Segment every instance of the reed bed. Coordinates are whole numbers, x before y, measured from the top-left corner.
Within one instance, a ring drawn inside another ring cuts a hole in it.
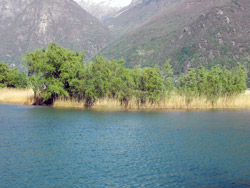
[[[250,89],[248,89],[247,91],[246,89],[245,95],[250,95]]]
[[[131,110],[156,110],[179,109],[250,109],[250,94],[242,94],[237,96],[227,97],[223,97],[219,98],[217,102],[213,104],[204,97],[194,98],[189,104],[184,97],[179,95],[175,95],[169,98],[162,99],[161,101],[154,103],[150,102],[149,100],[144,103],[140,103],[134,98],[130,100],[126,104],[117,99],[107,98],[98,99],[90,109],[103,110],[120,110],[124,109]],[[80,101],[69,99],[59,99],[54,102],[54,107],[73,108],[84,108],[85,100]]]
[[[56,100],[55,101],[53,105],[53,107],[62,108],[81,108],[79,109],[85,108],[85,101],[83,100],[79,100],[81,101],[74,99],[60,98]]]
[[[34,97],[34,93],[32,89],[23,89],[5,88],[0,88],[0,102],[3,103],[20,104],[26,105],[30,105],[34,104],[35,100]]]
[[[204,97],[194,98],[189,104],[184,97],[176,94],[168,98],[163,99],[158,102],[153,103],[148,100],[143,104],[139,102],[134,98],[133,98],[126,103],[121,103],[121,101],[117,99],[107,98],[98,99],[91,108],[98,110],[98,109],[105,110],[121,110],[125,109],[130,110],[156,110],[179,109],[250,109],[250,90],[247,90],[245,93],[237,96],[227,97],[223,97],[219,98],[217,102],[213,104]],[[5,103],[19,104],[30,105],[35,104],[34,94],[31,89],[22,89],[0,88],[0,102]],[[68,108],[74,108],[85,109],[85,100],[68,99],[60,98],[62,99],[57,99],[53,105],[53,107]]]

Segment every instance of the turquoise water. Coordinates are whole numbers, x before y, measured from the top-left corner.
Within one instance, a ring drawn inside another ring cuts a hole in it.
[[[0,109],[0,188],[7,188],[39,188],[66,187],[64,188],[91,187],[95,188],[104,187],[191,187],[250,187],[250,111],[220,111],[198,112],[102,112],[56,109],[45,107],[6,105],[1,104]]]

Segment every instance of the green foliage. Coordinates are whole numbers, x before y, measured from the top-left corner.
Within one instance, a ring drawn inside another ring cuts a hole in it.
[[[217,66],[212,67],[211,70],[205,69],[204,67],[200,67],[195,69],[189,69],[187,74],[181,76],[179,83],[179,92],[185,96],[188,102],[191,102],[193,98],[199,96],[199,97],[204,96],[210,101],[214,104],[218,99],[219,97],[224,96],[230,96],[239,94],[245,91],[246,89],[247,72],[243,65],[239,65],[234,69],[230,71],[226,69],[223,69]]]
[[[0,87],[7,87],[9,80],[9,75],[11,70],[10,69],[6,64],[2,63],[0,63]]]
[[[176,90],[173,80],[173,70],[169,58],[162,67],[155,66],[154,68],[137,66],[132,69],[126,68],[124,60],[108,60],[98,55],[92,62],[83,64],[84,55],[59,47],[55,43],[51,43],[47,49],[43,49],[28,53],[24,59],[27,65],[30,82],[36,96],[41,95],[45,104],[52,104],[55,99],[59,97],[63,97],[72,98],[80,100],[85,100],[85,107],[91,107],[97,99],[104,98],[112,98],[119,99],[122,104],[127,105],[129,100],[136,98],[138,104],[143,104],[148,100],[153,103],[160,101],[165,96],[170,97],[172,91]],[[181,76],[177,84],[177,91],[186,97],[187,102],[191,102],[194,97],[205,97],[214,104],[220,96],[229,96],[238,94],[244,91],[246,87],[247,72],[244,66],[240,65],[230,71],[217,66],[207,70],[203,67],[189,69],[187,74]],[[1,70],[8,70],[3,64]],[[19,75],[19,80],[22,80],[23,75]]]
[[[124,65],[125,64],[124,60],[120,60],[118,61],[112,61],[110,65],[110,69],[111,73],[109,89],[109,97],[117,97],[123,103],[127,104],[129,99],[131,99],[133,95],[135,86],[135,83],[133,77],[132,70],[125,68]]]
[[[50,43],[47,49],[36,50],[30,53],[27,53],[24,59],[28,69],[28,73],[31,77],[32,87],[35,93],[41,93],[42,96],[45,103],[53,103],[54,99],[60,96],[65,96],[67,97],[71,95],[70,87],[72,86],[72,80],[76,78],[79,72],[83,66],[83,62],[84,54],[80,54],[77,52],[73,52],[67,49],[58,46],[54,43]]]
[[[234,71],[234,83],[232,83],[234,86],[234,92],[237,93],[241,93],[245,91],[247,87],[246,84],[247,76],[247,72],[246,68],[242,65],[240,65],[242,64],[238,65]]]
[[[196,50],[196,46],[194,45],[192,46],[186,46],[180,49],[182,50],[178,51],[177,52],[176,54],[178,62],[182,64],[186,61],[191,59],[194,54],[195,54]]]
[[[11,69],[5,64],[4,63],[0,63],[0,88],[6,87],[17,88],[24,88],[28,87],[28,81],[27,77],[25,73],[19,73],[18,69],[17,68]]]
[[[171,92],[174,90],[173,75],[173,70],[171,64],[170,65],[171,59],[168,59],[165,63],[165,65],[164,63],[162,69],[162,73],[165,89],[167,96],[170,96]]]
[[[223,87],[223,72],[220,68],[216,66],[215,68],[214,66],[208,74],[207,78],[207,82],[206,95],[209,100],[213,103],[224,93],[222,93]]]
[[[180,79],[179,88],[179,92],[186,97],[186,99],[188,103],[192,101],[193,98],[197,96],[198,92],[197,84],[198,82],[196,76],[196,74],[195,69],[189,69],[187,74],[186,75],[182,75]]]
[[[147,67],[143,69],[142,73],[141,86],[141,90],[145,92],[145,96],[152,102],[159,101],[164,89],[163,80],[159,72],[156,68],[153,68]]]

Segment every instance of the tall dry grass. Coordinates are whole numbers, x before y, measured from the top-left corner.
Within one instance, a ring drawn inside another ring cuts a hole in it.
[[[184,97],[179,95],[175,95],[169,98],[162,99],[162,100],[156,103],[151,103],[149,100],[142,104],[138,102],[135,98],[130,100],[127,104],[122,103],[117,99],[108,98],[98,99],[91,108],[93,109],[116,110],[126,109],[131,110],[155,110],[178,109],[250,109],[250,92],[245,92],[247,93],[236,96],[230,97],[223,97],[219,98],[217,102],[213,104],[204,97],[198,98],[194,98],[189,104]],[[73,108],[84,108],[85,100],[80,101],[67,99],[59,99],[55,101],[54,107]]]
[[[245,95],[250,95],[250,89],[248,89],[245,91]]]
[[[66,108],[85,108],[85,101],[83,100],[79,101],[75,99],[70,99],[60,98],[56,100],[55,101],[53,105],[53,107]]]
[[[131,99],[127,104],[122,103],[117,99],[108,98],[98,99],[92,107],[92,109],[115,110],[120,110],[124,109],[133,110],[153,110],[176,109],[250,109],[250,90],[248,90],[243,94],[232,97],[224,97],[220,98],[214,105],[209,101],[205,98],[195,98],[189,103],[184,99],[186,98],[179,95],[173,95],[172,97],[163,99],[156,103],[151,103],[149,100],[142,104],[138,102],[135,98]],[[34,94],[31,89],[18,89],[4,88],[0,88],[0,102],[5,103],[20,104],[31,105],[35,103]],[[74,99],[59,99],[55,101],[53,107],[72,108],[78,108],[82,109],[85,108],[85,101],[83,100],[79,101]]]
[[[21,104],[26,105],[30,105],[34,104],[35,100],[34,99],[34,93],[32,89],[23,89],[5,88],[0,88],[0,102],[3,103]]]

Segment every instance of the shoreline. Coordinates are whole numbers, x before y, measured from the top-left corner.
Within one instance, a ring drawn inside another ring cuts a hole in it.
[[[34,93],[32,89],[23,89],[5,88],[0,88],[0,103],[15,104],[26,105],[30,105],[34,104],[35,100],[34,97]]]
[[[250,108],[173,108],[149,109],[142,108],[140,109],[130,109],[118,108],[114,109],[108,108],[83,108],[65,107],[57,107],[45,105],[41,105],[25,104],[10,103],[2,102],[0,100],[0,105],[13,105],[31,107],[45,107],[57,109],[66,110],[88,111],[105,112],[199,112],[218,111],[250,111]]]
[[[174,95],[172,97],[163,99],[156,103],[152,103],[147,101],[143,104],[138,104],[138,101],[136,99],[132,99],[128,102],[126,106],[117,99],[108,98],[98,99],[92,107],[88,108],[84,107],[85,101],[81,101],[65,99],[60,99],[56,100],[54,104],[50,106],[48,105],[35,105],[34,92],[30,89],[16,89],[2,88],[0,91],[0,104],[28,105],[29,106],[46,106],[54,108],[65,109],[93,110],[100,111],[188,111],[225,110],[250,110],[250,90],[246,90],[245,94],[241,94],[237,96],[231,97],[223,97],[218,99],[217,103],[213,105],[208,101],[204,98],[195,98],[189,103],[185,102],[185,97]]]
[[[44,105],[39,105],[22,103],[10,102],[6,102],[0,101],[0,106],[1,104],[6,105],[14,105],[39,107],[46,107],[58,109],[64,109],[83,110],[102,111],[127,111],[131,112],[142,111],[151,112],[158,111],[156,112],[163,111],[209,111],[214,110],[218,111],[227,110],[250,110],[250,107],[244,108],[233,107],[225,108],[213,107],[215,108],[205,108],[201,107],[191,108],[186,107],[182,108],[167,108],[169,107],[163,108],[126,108],[128,109],[120,107],[122,108],[96,107],[89,108],[81,107],[72,107],[62,106]]]

